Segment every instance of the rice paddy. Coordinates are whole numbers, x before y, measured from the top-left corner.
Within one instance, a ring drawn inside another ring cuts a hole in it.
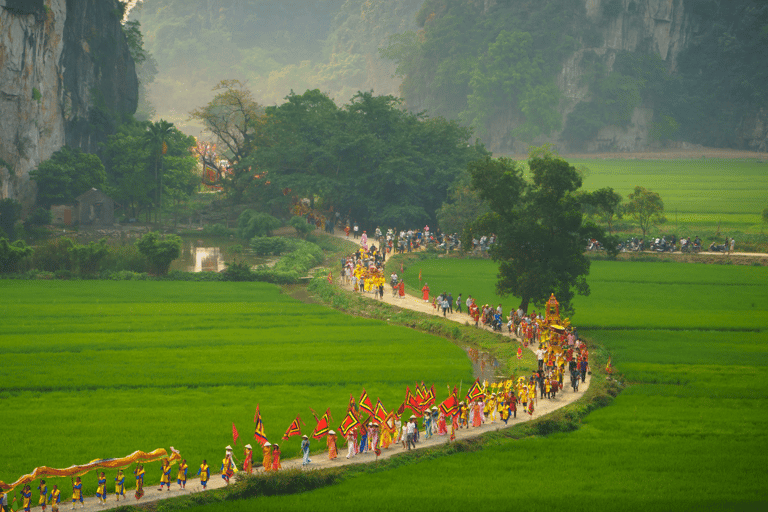
[[[513,441],[505,440],[487,443],[482,450],[405,465],[393,470],[353,476],[339,485],[298,495],[266,498],[226,504],[226,510],[298,510],[310,505],[314,511],[337,510],[356,505],[362,495],[382,511],[417,507],[458,511],[479,506],[503,510],[545,510],[565,507],[569,510],[765,510],[768,500],[763,481],[765,453],[768,448],[768,316],[767,269],[763,267],[711,266],[671,263],[595,262],[591,279],[592,295],[578,298],[575,325],[591,325],[580,334],[597,341],[612,352],[615,372],[628,386],[610,406],[589,414],[576,432]],[[482,302],[497,302],[491,290],[495,269],[480,261],[436,260],[433,268],[425,260],[406,269],[406,282],[417,282],[419,265],[433,290],[476,294]],[[202,507],[205,512],[225,510],[221,504]],[[505,299],[505,311],[516,302]]]
[[[100,458],[121,457],[134,451],[173,446],[187,459],[193,473],[204,457],[217,472],[225,445],[232,444],[232,422],[241,435],[238,450],[252,438],[255,407],[259,403],[268,439],[278,440],[298,413],[305,422],[304,432],[310,434],[315,424],[309,407],[321,414],[329,407],[336,421],[340,421],[351,393],[358,398],[364,386],[373,400],[380,397],[387,410],[400,405],[406,386],[418,381],[441,383],[472,379],[471,364],[463,350],[442,339],[380,322],[348,316],[321,306],[301,303],[282,294],[276,286],[260,283],[227,283],[75,281],[5,281],[0,281],[0,383],[2,456],[0,460],[0,480],[11,482],[38,466],[66,467]],[[294,437],[283,445],[284,458],[298,456],[299,440]],[[147,482],[159,482],[160,472],[157,462],[147,468]],[[95,475],[84,476],[86,494],[95,492]]]

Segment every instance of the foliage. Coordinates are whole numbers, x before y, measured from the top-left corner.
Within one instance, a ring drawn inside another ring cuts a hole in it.
[[[626,208],[627,213],[634,218],[641,228],[644,237],[651,226],[664,223],[667,219],[663,216],[664,208],[664,204],[659,194],[646,189],[645,187],[636,186],[633,192],[628,195],[628,202]]]
[[[443,233],[453,233],[462,234],[467,223],[488,213],[489,209],[487,203],[480,198],[476,190],[472,189],[468,175],[455,181],[449,193],[447,201],[437,210],[437,217],[439,226]]]
[[[608,234],[613,231],[613,222],[614,218],[621,219],[623,216],[622,205],[621,207],[622,196],[616,192],[610,187],[605,187],[590,193],[585,194],[583,200],[585,204],[591,206],[602,221],[607,224]]]
[[[547,134],[560,128],[560,115],[557,110],[559,92],[553,82],[546,77],[543,70],[544,64],[542,54],[534,50],[532,36],[526,32],[508,32],[503,30],[480,58],[473,70],[470,85],[472,92],[467,99],[468,107],[460,117],[471,126],[480,137],[487,139],[489,130],[498,115],[511,116],[519,120],[509,136],[530,142],[542,134]],[[499,105],[506,105],[505,109],[500,111]]]
[[[12,242],[5,238],[0,238],[0,273],[5,273],[18,272],[20,269],[20,263],[26,258],[32,255],[34,251],[31,247],[27,246],[23,240],[19,240]]]
[[[222,280],[227,281],[254,281],[250,266],[245,262],[241,261],[225,262],[226,268],[222,274]]]
[[[227,175],[222,184],[234,203],[242,202],[245,191],[254,179],[254,173],[249,165],[244,164],[243,160],[255,149],[256,139],[263,121],[264,108],[254,100],[251,91],[238,80],[223,80],[213,88],[220,92],[206,105],[190,112],[191,118],[200,121],[208,131],[212,133],[220,147],[220,151],[229,161],[233,173]],[[219,162],[204,161],[205,164],[213,168],[219,168]]]
[[[396,62],[398,75],[404,76],[401,91],[409,107],[454,119],[460,116],[467,122],[472,122],[477,131],[493,149],[506,148],[516,139],[530,142],[537,136],[559,128],[560,120],[556,110],[559,97],[555,80],[562,62],[577,46],[576,41],[594,31],[583,5],[563,0],[542,2],[534,9],[524,2],[497,2],[487,5],[481,3],[434,0],[424,3],[417,18],[420,30],[392,36],[380,55]],[[503,136],[495,137],[501,126]]]
[[[75,246],[75,242],[71,239],[66,237],[62,237],[45,241],[37,246],[34,253],[32,263],[33,268],[44,271],[53,272],[60,270],[73,270],[74,264],[70,250]]]
[[[92,188],[103,189],[107,178],[104,167],[98,156],[82,152],[79,148],[72,149],[68,146],[64,146],[53,154],[49,159],[39,164],[37,169],[30,171],[30,178],[35,180],[38,188],[37,199],[38,205],[47,209],[53,204],[61,204],[74,203],[76,197]]]
[[[163,275],[167,274],[173,260],[179,258],[182,244],[181,238],[175,235],[166,235],[161,239],[159,234],[155,232],[149,232],[136,242],[136,246],[141,253],[147,258],[151,271],[158,275]]]
[[[237,234],[235,229],[227,228],[224,224],[218,223],[213,224],[208,224],[203,227],[202,232],[204,235],[224,237],[228,237],[233,236]]]
[[[161,199],[165,205],[169,198],[175,205],[188,200],[200,181],[196,174],[196,160],[189,151],[194,144],[194,138],[184,134],[167,121],[161,121],[154,123],[131,120],[119,126],[116,134],[110,136],[102,148],[102,156],[107,173],[108,191],[115,201],[124,205],[126,211],[133,219],[144,213],[148,219],[152,210],[157,208]],[[164,143],[167,152],[162,153]]]
[[[30,226],[39,226],[48,225],[52,223],[52,213],[50,209],[40,208],[35,208],[25,221],[25,227]]]
[[[102,238],[98,243],[92,241],[86,245],[81,245],[77,244],[69,248],[68,250],[72,256],[72,261],[75,267],[81,275],[94,274],[100,269],[100,264],[108,256],[109,249],[106,243],[106,239]]]
[[[289,225],[295,229],[298,236],[303,239],[306,239],[307,236],[315,230],[316,226],[310,223],[303,217],[293,216],[289,221]]]
[[[300,95],[292,93],[282,105],[267,108],[263,144],[245,161],[249,167],[258,168],[271,184],[266,190],[262,202],[282,200],[289,193],[297,199],[309,198],[310,208],[319,208],[328,215],[346,211],[351,219],[363,225],[415,225],[426,222],[434,222],[435,213],[444,200],[449,187],[469,161],[486,152],[482,147],[469,144],[470,131],[440,118],[432,119],[402,111],[399,100],[391,96],[375,96],[369,92],[356,94],[348,105],[338,108],[328,97],[316,89]]]
[[[261,236],[271,236],[273,230],[281,226],[280,220],[266,213],[259,212],[252,210],[244,210],[238,218],[238,225],[237,229],[238,235],[241,239],[249,240],[254,237]]]
[[[252,238],[250,241],[250,246],[257,255],[261,256],[282,254],[286,250],[287,244],[287,239],[283,237],[276,237],[258,236]]]
[[[10,198],[7,198],[0,200],[0,236],[4,234],[12,240],[15,239],[15,226],[20,216],[22,209],[21,203],[14,199]]]
[[[584,295],[590,294],[586,278],[589,272],[589,262],[583,253],[585,240],[592,238],[607,241],[605,233],[592,224],[583,224],[580,201],[577,192],[582,183],[576,169],[564,160],[549,154],[539,154],[528,160],[533,182],[526,183],[518,166],[514,161],[505,158],[495,159],[488,158],[470,165],[472,184],[482,199],[488,201],[491,212],[472,223],[465,231],[465,246],[470,236],[494,233],[498,235],[498,241],[489,251],[492,258],[500,264],[497,288],[499,295],[513,294],[521,298],[520,307],[526,312],[530,301],[540,307],[553,292],[558,298],[563,311],[571,314],[574,291]],[[615,243],[605,243],[608,248],[615,247]]]

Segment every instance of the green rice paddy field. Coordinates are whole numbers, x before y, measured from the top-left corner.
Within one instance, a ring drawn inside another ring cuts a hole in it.
[[[768,310],[767,267],[698,265],[677,263],[594,262],[591,279],[592,295],[577,298],[575,321],[582,335],[600,342],[612,352],[616,373],[630,384],[610,406],[589,414],[576,432],[514,441],[491,441],[479,452],[463,453],[349,478],[342,484],[300,495],[273,497],[202,508],[206,512],[259,510],[341,510],[359,504],[362,496],[378,510],[405,510],[411,508],[450,510],[488,509],[493,510],[765,510],[768,505],[764,476],[768,441]],[[412,264],[405,274],[406,282],[417,282],[419,266],[433,290],[477,295],[482,302],[505,303],[505,311],[517,301],[494,297],[495,267],[489,261],[440,259]]]
[[[762,227],[761,213],[768,205],[768,163],[752,160],[703,159],[653,160],[597,160],[571,161],[572,166],[588,168],[584,181],[584,188],[588,191],[610,186],[625,198],[638,185],[659,193],[664,201],[666,216],[669,222],[662,228],[667,231],[684,232],[688,229],[714,231],[718,226],[725,231],[761,232]]]
[[[374,401],[379,396],[387,409],[400,405],[406,386],[421,380],[438,384],[471,380],[471,364],[464,351],[442,339],[384,323],[352,317],[321,306],[301,303],[281,293],[276,286],[258,283],[118,282],[104,281],[0,281],[0,440],[0,480],[11,482],[38,466],[65,467],[101,458],[123,457],[137,450],[147,451],[175,446],[195,469],[205,457],[215,472],[219,468],[224,446],[232,443],[232,422],[240,432],[236,456],[253,437],[255,405],[259,404],[269,440],[278,441],[298,413],[306,423],[303,432],[310,434],[315,425],[309,407],[322,414],[329,406],[338,426],[351,394],[358,398],[364,386]],[[286,458],[298,456],[300,438],[280,443]],[[160,468],[156,462],[147,468],[148,482],[159,482]],[[84,477],[86,494],[96,492],[94,472]]]

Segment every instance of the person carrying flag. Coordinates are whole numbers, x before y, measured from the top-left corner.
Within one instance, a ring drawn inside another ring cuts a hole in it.
[[[22,498],[22,507],[25,512],[30,512],[31,506],[31,501],[32,493],[31,488],[28,484],[23,487],[21,492]]]
[[[104,472],[101,472],[98,479],[98,483],[96,495],[100,502],[102,506],[106,504],[106,497],[107,493],[106,488],[106,484],[107,480]]]
[[[82,491],[82,484],[81,479],[79,475],[73,483],[72,504],[72,509],[75,509],[75,503],[79,500],[82,509],[84,507]]]
[[[144,477],[145,471],[143,465],[139,464],[134,471],[136,482],[137,487],[136,491],[135,496],[137,500],[141,498],[144,493],[143,489]]]
[[[61,492],[55,484],[49,497],[49,501],[52,505],[51,510],[54,512],[59,512],[59,506],[61,498]]]
[[[124,487],[125,477],[122,469],[119,469],[117,475],[115,478],[115,485],[116,501],[120,501],[119,500],[121,496],[125,499],[125,494]]]
[[[38,487],[37,488],[40,493],[39,502],[38,504],[42,506],[42,511],[45,512],[48,499],[47,492],[47,487],[45,483],[45,480],[41,479]]]
[[[162,462],[162,472],[159,491],[162,491],[163,486],[167,486],[167,490],[170,491],[170,479],[171,467],[168,458],[164,458]]]

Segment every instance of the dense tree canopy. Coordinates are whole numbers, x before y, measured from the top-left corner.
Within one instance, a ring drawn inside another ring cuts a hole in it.
[[[107,174],[107,191],[118,204],[122,205],[126,214],[134,219],[143,213],[148,214],[160,204],[169,205],[183,201],[191,195],[199,184],[199,178],[196,173],[197,162],[190,152],[195,143],[194,138],[183,134],[170,123],[161,120],[155,123],[131,121],[120,126],[117,133],[109,137],[107,143],[103,145],[101,154]]]
[[[325,94],[317,90],[309,90],[302,94],[291,93],[281,105],[267,108],[253,129],[249,144],[236,153],[232,150],[232,175],[243,178],[221,182],[226,190],[238,186],[237,194],[231,194],[234,200],[258,204],[262,210],[283,211],[289,200],[307,199],[310,207],[329,215],[339,214],[365,225],[376,223],[387,225],[413,226],[435,221],[437,210],[445,200],[449,188],[465,171],[467,163],[486,153],[483,147],[471,143],[471,130],[441,118],[432,118],[404,111],[399,100],[391,96],[377,96],[370,92],[358,92],[347,105],[339,107]],[[210,111],[217,105],[216,99],[198,112]]]
[[[73,149],[68,146],[64,146],[30,173],[30,177],[36,181],[38,190],[37,202],[41,207],[48,208],[53,204],[68,204],[73,203],[76,197],[92,188],[103,188],[106,180],[106,175],[104,167],[98,156],[86,153],[77,148]]]
[[[562,159],[547,153],[541,153],[532,157],[528,162],[532,176],[532,182],[525,181],[520,164],[508,158],[493,159],[489,157],[469,165],[473,185],[482,199],[487,200],[492,211],[469,225],[464,235],[496,233],[499,241],[490,249],[490,256],[500,264],[497,286],[498,293],[504,295],[511,294],[521,298],[521,308],[526,311],[531,302],[541,307],[553,292],[563,308],[568,313],[573,311],[571,303],[575,293],[585,295],[590,293],[586,278],[589,272],[589,261],[583,253],[587,238],[596,238],[605,242],[607,247],[616,246],[597,225],[583,222],[582,207],[578,192],[582,182],[577,170]]]

